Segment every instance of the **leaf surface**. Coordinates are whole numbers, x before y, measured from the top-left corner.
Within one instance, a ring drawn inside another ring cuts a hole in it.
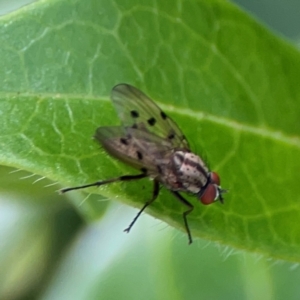
[[[64,185],[76,185],[125,174],[130,174],[135,172],[110,157],[91,138],[98,126],[120,124],[109,100],[110,89],[117,83],[125,82],[136,86],[155,100],[179,125],[189,140],[194,151],[207,159],[211,168],[220,174],[223,187],[229,189],[224,206],[218,203],[204,208],[196,199],[186,196],[196,208],[188,218],[194,237],[198,236],[242,249],[254,251],[287,260],[300,261],[299,209],[300,189],[298,182],[300,163],[299,117],[300,113],[300,56],[298,51],[269,32],[231,4],[223,1],[184,1],[155,3],[126,1],[62,1],[40,1],[0,19],[0,76],[1,80],[0,97],[1,130],[0,135],[0,164],[23,169],[60,182]],[[137,183],[117,184],[89,191],[139,207],[151,196],[151,182],[144,180]],[[183,230],[182,213],[185,209],[166,191],[162,191],[160,198],[148,209],[149,213]]]

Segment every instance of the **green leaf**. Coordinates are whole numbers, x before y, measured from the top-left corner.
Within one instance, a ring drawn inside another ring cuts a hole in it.
[[[62,0],[58,1],[41,1],[0,19],[0,76],[1,80],[0,103],[1,123],[0,144],[0,164],[26,170],[65,184],[76,185],[136,172],[109,157],[91,138],[98,126],[119,124],[109,99],[110,90],[117,83],[126,82],[134,85],[156,100],[159,105],[176,120],[190,141],[194,151],[207,159],[213,169],[221,175],[223,187],[229,189],[224,205],[217,203],[205,208],[193,198],[186,196],[196,208],[188,217],[194,238],[198,236],[238,248],[249,250],[287,260],[300,261],[299,209],[300,189],[297,178],[300,167],[300,146],[299,135],[300,95],[299,90],[300,56],[298,51],[266,30],[230,3],[215,0],[205,1],[156,2],[140,1],[138,5],[134,1]],[[144,180],[137,183],[117,184],[89,191],[139,207],[151,196],[151,182]],[[166,190],[148,210],[150,214],[184,230],[182,216],[184,209]],[[85,205],[93,206],[92,201],[85,201]]]

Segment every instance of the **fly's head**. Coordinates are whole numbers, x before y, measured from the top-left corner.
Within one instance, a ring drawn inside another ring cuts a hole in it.
[[[222,194],[227,192],[227,190],[221,189],[220,184],[220,178],[218,174],[214,172],[210,172],[212,173],[209,173],[207,184],[199,194],[199,200],[205,205],[207,205],[219,200],[222,203],[224,203],[224,198],[223,200]]]

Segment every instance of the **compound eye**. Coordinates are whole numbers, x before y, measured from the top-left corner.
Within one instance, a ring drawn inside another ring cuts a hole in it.
[[[217,185],[218,186],[220,186],[220,178],[218,174],[214,172],[211,172],[210,175],[211,182]]]
[[[218,193],[217,188],[215,184],[209,184],[206,188],[203,194],[200,199],[201,201],[204,205],[208,205],[214,202],[218,195]]]

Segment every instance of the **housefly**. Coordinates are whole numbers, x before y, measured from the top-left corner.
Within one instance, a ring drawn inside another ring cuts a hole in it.
[[[112,101],[122,125],[116,126],[99,127],[96,131],[94,137],[110,155],[140,171],[137,175],[125,175],[84,185],[61,189],[62,193],[85,188],[107,184],[119,181],[132,181],[148,177],[153,180],[153,188],[152,197],[145,203],[131,223],[124,231],[128,233],[143,211],[157,198],[161,185],[167,188],[186,208],[182,215],[189,243],[192,243],[192,238],[188,223],[187,217],[195,207],[179,193],[184,192],[195,195],[204,205],[210,204],[218,200],[223,203],[222,194],[227,191],[220,188],[220,179],[217,173],[211,171],[200,157],[191,151],[188,141],[175,122],[148,97],[138,89],[128,84],[119,84],[112,89],[111,96]]]

